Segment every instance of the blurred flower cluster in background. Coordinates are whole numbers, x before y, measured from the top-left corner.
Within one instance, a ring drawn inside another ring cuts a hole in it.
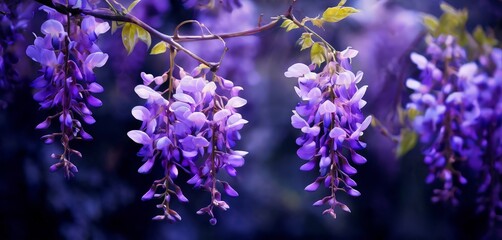
[[[210,194],[196,190],[188,182],[192,176],[180,174],[177,181],[190,203],[174,201],[170,203],[184,220],[174,223],[150,220],[159,212],[154,203],[140,200],[154,180],[164,177],[163,169],[154,167],[148,175],[137,174],[143,164],[137,154],[141,146],[130,140],[127,132],[143,127],[131,114],[131,108],[145,105],[145,100],[137,97],[135,86],[144,83],[143,71],[161,77],[169,67],[169,55],[150,55],[146,44],[139,43],[129,55],[122,45],[120,30],[114,34],[104,33],[91,40],[109,58],[105,66],[93,70],[97,80],[105,91],[94,93],[104,104],[91,110],[96,123],[84,127],[94,138],[92,142],[76,141],[71,144],[85,156],[71,159],[78,167],[78,175],[68,179],[61,172],[51,173],[48,168],[56,162],[49,155],[62,149],[58,144],[47,145],[39,138],[45,133],[34,128],[48,116],[33,98],[33,80],[40,76],[39,66],[26,55],[25,50],[35,39],[32,33],[42,36],[39,29],[48,16],[35,2],[15,0],[0,3],[0,239],[336,239],[502,239],[502,209],[500,180],[491,185],[494,175],[502,176],[502,167],[478,159],[489,144],[479,143],[479,149],[468,152],[457,144],[476,144],[459,135],[452,136],[453,155],[469,156],[473,161],[454,169],[462,172],[454,177],[454,187],[446,181],[432,181],[454,168],[434,167],[442,157],[430,149],[442,149],[441,145],[420,145],[428,139],[415,139],[416,147],[407,149],[401,140],[410,135],[402,130],[419,126],[417,133],[434,135],[441,130],[426,122],[443,116],[446,108],[471,110],[476,103],[483,117],[467,129],[455,124],[457,130],[492,137],[483,126],[493,122],[493,136],[501,136],[501,50],[474,56],[468,50],[458,50],[464,59],[454,67],[464,68],[457,78],[478,76],[472,83],[455,85],[454,90],[467,92],[457,99],[431,93],[432,101],[423,88],[432,89],[433,65],[439,61],[429,46],[435,43],[451,46],[458,42],[440,38],[426,42],[427,26],[423,24],[424,12],[439,18],[443,12],[435,0],[349,0],[347,4],[361,11],[336,24],[327,24],[317,32],[339,51],[351,47],[360,52],[351,62],[352,72],[364,71],[360,86],[368,85],[364,99],[368,103],[361,110],[365,117],[371,115],[379,122],[367,128],[360,138],[368,147],[357,152],[368,161],[357,167],[357,175],[352,176],[361,195],[357,197],[340,194],[336,199],[350,207],[350,214],[336,208],[336,219],[322,214],[323,208],[311,204],[327,194],[321,190],[306,193],[303,189],[319,176],[319,171],[298,171],[305,161],[298,157],[295,139],[300,136],[299,130],[291,127],[291,109],[297,108],[298,96],[294,88],[298,83],[297,76],[289,79],[283,75],[292,64],[310,62],[309,51],[300,51],[297,41],[302,33],[276,27],[250,36],[225,39],[227,49],[218,75],[245,89],[238,94],[247,101],[238,111],[248,122],[239,131],[242,136],[234,148],[249,152],[236,176],[225,180],[238,192],[239,198],[224,198],[230,207],[227,211],[214,211],[219,222],[214,226],[196,212],[211,201]],[[157,29],[170,35],[181,21],[194,19],[205,25],[205,30],[195,24],[185,24],[179,30],[179,35],[196,35],[208,30],[215,34],[243,31],[268,23],[271,17],[286,13],[292,1],[242,0],[205,1],[189,0],[142,0],[130,12]],[[502,2],[498,0],[458,0],[447,2],[456,9],[468,9],[467,31],[472,33],[478,24],[495,39],[502,39]],[[218,62],[225,49],[220,39],[182,43],[187,48],[210,62]],[[339,1],[296,1],[293,12],[297,16],[316,16]],[[431,201],[437,189],[458,191],[456,206],[442,201]],[[198,63],[180,51],[175,62],[187,71],[197,67]],[[407,122],[402,120],[402,112],[412,108],[432,112]],[[500,137],[495,139],[491,150],[499,154],[484,156],[500,160]],[[498,79],[499,83],[482,84],[483,79]],[[487,194],[498,194],[498,200],[493,201]],[[484,210],[494,204],[494,214]],[[470,69],[469,61],[477,64],[476,70]],[[126,7],[133,1],[119,1]]]

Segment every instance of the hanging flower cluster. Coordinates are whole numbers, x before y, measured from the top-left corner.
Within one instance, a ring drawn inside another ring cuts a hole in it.
[[[468,128],[470,122],[474,120],[479,112],[473,101],[464,94],[466,79],[471,78],[474,73],[471,64],[463,65],[466,61],[466,52],[458,45],[453,37],[443,35],[429,42],[427,53],[430,59],[416,53],[412,53],[411,58],[421,71],[420,80],[410,79],[406,80],[406,86],[416,92],[410,95],[411,103],[407,104],[407,109],[412,109],[422,113],[414,118],[414,128],[420,136],[420,141],[428,146],[423,152],[425,156],[424,160],[429,168],[429,174],[425,182],[430,183],[437,179],[444,183],[441,189],[435,189],[433,201],[450,201],[455,204],[457,200],[455,196],[458,189],[457,184],[465,184],[467,181],[458,170],[458,163],[468,158],[462,151],[464,144],[473,144],[463,140],[469,137],[474,138],[477,133]],[[477,151],[470,151],[471,158],[481,153]]]
[[[188,183],[209,192],[212,200],[208,206],[200,209],[197,214],[209,214],[211,224],[216,224],[216,219],[213,213],[214,207],[226,210],[230,207],[222,198],[217,186],[222,187],[226,194],[233,197],[239,196],[237,192],[227,182],[217,179],[217,175],[220,169],[224,169],[231,176],[236,176],[236,168],[244,164],[244,157],[248,152],[234,150],[236,143],[241,137],[239,131],[247,121],[235,110],[247,104],[246,100],[238,96],[241,87],[236,86],[230,81],[213,74],[211,82],[206,79],[207,73],[202,73],[198,67],[191,75],[180,69],[180,79],[175,79],[167,74],[155,77],[150,74],[141,73],[144,84],[136,86],[135,90],[140,98],[147,100],[146,105],[133,108],[132,113],[134,117],[142,122],[141,129],[128,132],[128,136],[135,142],[143,145],[138,154],[145,162],[139,169],[139,173],[148,173],[152,168],[155,162],[159,162],[164,170],[164,177],[155,181],[148,192],[143,195],[142,200],[148,200],[154,198],[160,198],[163,202],[156,206],[163,210],[163,214],[152,218],[156,220],[167,219],[171,221],[181,220],[180,215],[169,206],[172,194],[176,196],[180,202],[188,202],[181,189],[174,181],[177,177],[180,168],[191,176]],[[170,82],[169,89],[163,92],[156,91],[163,82]],[[153,82],[158,86],[152,88],[148,86]]]
[[[293,127],[301,130],[303,135],[295,140],[300,147],[297,152],[299,158],[308,161],[299,168],[304,171],[310,171],[317,167],[319,168],[320,176],[312,183],[305,188],[306,191],[316,191],[322,184],[332,192],[327,196],[315,202],[314,207],[326,204],[330,207],[324,213],[336,218],[335,208],[339,207],[345,211],[350,212],[349,207],[336,199],[336,193],[341,190],[352,196],[359,196],[360,192],[355,189],[356,183],[351,177],[358,171],[350,164],[363,164],[367,160],[355,151],[365,148],[366,144],[360,141],[360,137],[371,122],[371,116],[364,118],[361,110],[367,103],[362,99],[368,86],[357,87],[363,76],[362,71],[355,74],[350,70],[349,59],[357,55],[357,51],[349,48],[337,54],[337,61],[328,62],[320,73],[313,72],[309,66],[299,63],[292,65],[285,74],[286,77],[298,78],[298,85],[295,90],[301,100],[293,111],[291,119]]]
[[[477,69],[473,67],[473,71],[477,72],[473,78],[469,80],[469,87],[465,94],[470,98],[475,100],[475,104],[479,109],[479,115],[473,123],[473,127],[476,134],[475,142],[479,148],[484,153],[480,157],[469,160],[472,166],[480,172],[481,180],[481,184],[478,190],[479,194],[478,201],[478,212],[488,212],[489,219],[494,220],[502,221],[502,116],[502,49],[494,49],[489,53],[480,57]],[[473,151],[466,147],[465,152]]]
[[[502,208],[500,177],[502,173],[502,147],[500,143],[502,136],[502,101],[501,97],[502,89],[502,53],[500,49],[494,49],[490,54],[481,56],[478,63],[474,62],[467,62],[465,50],[456,43],[456,39],[449,35],[442,35],[428,43],[427,57],[414,53],[410,57],[421,71],[420,80],[408,79],[406,83],[407,87],[415,91],[410,97],[412,103],[408,103],[407,108],[419,111],[419,115],[414,118],[413,123],[422,143],[427,145],[423,152],[425,156],[424,161],[429,166],[429,174],[425,182],[430,183],[439,179],[443,184],[442,188],[434,190],[433,201],[450,201],[454,204],[458,203],[457,197],[459,190],[458,184],[466,184],[467,180],[459,170],[460,165],[466,163],[483,178],[479,187],[479,211],[489,209],[491,219],[500,218],[496,210]]]
[[[52,154],[51,157],[59,161],[50,167],[53,171],[63,168],[67,177],[71,176],[78,170],[70,160],[70,155],[74,154],[81,157],[81,153],[70,147],[69,142],[74,139],[92,140],[91,135],[84,131],[81,120],[88,124],[93,124],[95,120],[88,106],[97,107],[102,105],[101,101],[92,94],[103,92],[103,87],[97,83],[93,68],[104,66],[109,56],[102,52],[95,43],[99,35],[108,31],[110,27],[107,22],[98,22],[93,16],[75,17],[63,15],[50,8],[42,7],[48,14],[50,19],[44,22],[41,27],[42,36],[36,37],[33,45],[28,46],[25,53],[35,61],[41,64],[41,71],[42,75],[35,79],[32,84],[36,91],[33,98],[40,103],[40,109],[57,109],[57,112],[36,126],[37,129],[48,129],[53,119],[58,119],[60,124],[60,132],[45,135],[41,138],[47,143],[52,143],[59,137],[65,151],[61,154]]]
[[[18,0],[14,0],[7,3],[2,1],[0,4],[0,109],[4,105],[3,101],[8,102],[5,95],[9,95],[11,90],[17,85],[19,84],[19,77],[14,65],[19,61],[19,59],[16,44],[25,41],[21,33],[27,26],[28,20],[32,17],[31,15],[33,7],[31,3],[25,3]]]

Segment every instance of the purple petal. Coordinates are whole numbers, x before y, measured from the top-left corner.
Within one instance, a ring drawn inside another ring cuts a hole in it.
[[[331,163],[331,158],[327,157],[321,157],[319,164],[320,169],[321,168],[325,168],[328,167]]]
[[[222,182],[224,190],[225,190],[226,194],[232,197],[236,197],[240,195],[227,183],[226,182]]]
[[[104,53],[100,52],[95,52],[90,54],[89,54],[86,59],[84,65],[90,70],[91,70],[96,67],[101,67],[106,63],[108,59],[108,55]]]
[[[336,106],[329,100],[327,100],[319,106],[319,114],[323,115],[327,113],[331,113],[336,112]]]
[[[51,119],[50,118],[46,118],[43,122],[39,123],[35,128],[36,129],[45,129],[49,127],[51,123]]]
[[[353,162],[357,164],[363,164],[367,162],[366,158],[365,158],[354,151],[351,152],[351,156],[352,162]]]
[[[154,164],[155,159],[153,158],[148,159],[138,170],[138,173],[142,173],[142,174],[150,172],[150,171]]]
[[[226,163],[234,167],[240,167],[244,165],[245,161],[243,157],[239,155],[233,154],[232,155],[228,155],[228,158],[226,159]]]
[[[58,21],[51,19],[49,19],[42,24],[41,28],[41,32],[45,34],[46,35],[57,36],[65,32],[63,25]]]
[[[308,66],[302,63],[296,63],[288,68],[288,70],[284,73],[285,77],[300,77],[310,72],[310,70]]]
[[[88,96],[87,97],[87,101],[89,104],[90,105],[94,107],[101,107],[102,105],[102,101],[95,97],[91,95],[90,95]]]
[[[149,120],[150,116],[150,111],[146,108],[142,106],[137,106],[133,108],[131,112],[132,112],[132,114],[136,119],[141,121],[145,121]]]
[[[90,92],[95,93],[100,93],[104,91],[104,88],[99,84],[95,82],[94,82],[90,84],[89,83],[88,89]]]
[[[320,184],[318,184],[320,183],[316,181],[312,183],[307,186],[306,186],[304,190],[307,191],[316,191],[318,188]]]
[[[309,126],[307,122],[301,117],[295,112],[297,111],[293,111],[294,115],[292,116],[291,117],[291,123],[294,128],[299,129],[304,128],[302,127],[307,127]]]
[[[205,123],[207,119],[205,115],[206,114],[204,114],[200,112],[196,112],[192,113],[186,118],[190,121],[198,128],[201,128]]]
[[[152,199],[155,193],[155,188],[150,188],[149,191],[148,191],[142,196],[141,200],[144,201]]]
[[[170,139],[167,137],[165,136],[161,138],[156,141],[156,148],[160,150],[164,149],[168,146],[173,144],[172,143]]]
[[[428,61],[425,57],[421,55],[414,52],[412,52],[410,57],[413,63],[414,62],[420,70],[424,70],[426,68]]]
[[[231,97],[233,98],[229,99],[225,107],[226,108],[239,108],[243,106],[247,103],[247,100],[244,99],[240,97]]]
[[[231,112],[230,111],[226,109],[223,109],[217,112],[213,115],[213,121],[217,122],[222,120],[231,115]]]
[[[311,141],[307,143],[306,143],[301,147],[297,150],[297,154],[300,158],[305,160],[309,160],[314,156],[315,152],[315,146],[316,146],[315,142]]]
[[[300,168],[300,170],[305,171],[312,171],[310,170],[314,169],[315,165],[315,162],[313,161],[308,161],[307,163],[303,164]]]
[[[147,145],[151,143],[151,139],[150,138],[145,132],[138,130],[132,130],[127,133],[128,137],[129,137],[135,142],[140,144]]]

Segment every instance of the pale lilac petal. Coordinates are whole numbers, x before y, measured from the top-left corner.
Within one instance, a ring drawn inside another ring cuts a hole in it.
[[[236,96],[229,99],[225,107],[226,108],[239,108],[243,106],[247,103],[247,100],[243,98],[239,97]]]
[[[357,56],[358,52],[357,50],[350,48],[352,47],[347,47],[346,49],[341,52],[340,51],[340,56],[343,58],[353,58]]]
[[[363,86],[357,90],[355,94],[352,97],[349,102],[353,104],[354,103],[359,102],[357,101],[361,100],[365,93],[368,87],[369,86],[365,85]]]
[[[245,161],[243,157],[238,155],[232,154],[227,156],[229,157],[226,159],[226,163],[234,167],[240,167],[244,165]]]
[[[331,100],[327,100],[319,106],[319,114],[322,115],[326,114],[327,113],[332,113],[336,112],[336,107],[333,102],[329,101]]]
[[[88,88],[89,92],[96,93],[100,93],[104,91],[104,88],[99,84],[95,82],[94,82],[90,84],[89,84]]]
[[[135,119],[142,121],[146,121],[150,119],[150,111],[146,108],[142,106],[137,106],[133,108],[131,112]]]
[[[127,133],[128,137],[132,139],[134,142],[145,145],[152,143],[150,138],[145,132],[138,130],[132,130]]]
[[[302,63],[296,63],[288,68],[288,70],[284,73],[285,77],[300,77],[310,72],[310,70],[308,66]]]
[[[477,65],[475,63],[471,62],[472,63],[469,63],[462,65],[458,71],[458,77],[460,78],[467,79],[471,79],[476,73],[478,69]]]
[[[297,111],[293,111],[294,115],[291,118],[291,123],[294,128],[299,129],[303,128],[304,127],[309,127],[308,123],[295,112]]]
[[[229,110],[225,109],[221,110],[217,112],[213,115],[213,121],[218,122],[223,120],[227,117],[231,115],[231,112]]]
[[[170,139],[168,137],[164,136],[165,137],[159,138],[156,142],[156,148],[160,150],[160,149],[164,149],[169,146],[173,144],[172,143]]]
[[[42,24],[41,28],[41,32],[45,34],[46,35],[57,36],[60,34],[65,32],[63,25],[58,21],[51,19],[49,19]]]
[[[85,61],[85,65],[91,70],[96,67],[101,67],[107,62],[108,58],[108,54],[100,52],[95,52],[88,55]]]
[[[413,52],[410,57],[413,63],[414,62],[420,70],[424,70],[426,67],[428,63],[428,60],[423,56],[417,53]]]
[[[143,80],[144,85],[148,85],[154,80],[154,76],[152,74],[148,74],[144,72],[140,72],[142,73],[140,75]]]
[[[191,121],[197,128],[201,128],[205,123],[207,119],[205,115],[203,113],[199,112],[194,112],[189,115],[187,119]]]

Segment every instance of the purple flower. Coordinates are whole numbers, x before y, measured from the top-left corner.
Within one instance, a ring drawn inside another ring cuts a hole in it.
[[[362,99],[368,86],[358,87],[357,84],[362,78],[363,73],[359,72],[355,75],[350,70],[349,59],[357,55],[357,51],[350,48],[341,52],[337,52],[337,62],[333,61],[328,63],[320,73],[312,72],[309,66],[299,63],[292,65],[285,73],[286,77],[298,78],[298,86],[295,86],[295,91],[302,101],[297,105],[291,118],[292,126],[300,130],[304,134],[295,141],[300,147],[297,152],[298,156],[307,162],[301,166],[299,170],[308,171],[313,170],[317,165],[321,175],[304,189],[308,191],[315,191],[322,185],[330,190],[330,195],[314,203],[315,207],[326,204],[330,206],[324,213],[336,217],[334,209],[339,206],[343,211],[351,212],[347,206],[336,199],[336,193],[340,190],[352,196],[360,196],[359,192],[354,189],[355,181],[350,177],[358,171],[351,164],[362,164],[366,162],[365,158],[355,152],[365,147],[366,144],[360,141],[360,137],[371,122],[371,116],[364,118],[361,109],[367,103]]]
[[[93,138],[83,129],[81,120],[88,124],[93,124],[95,120],[88,106],[98,107],[102,105],[101,101],[92,94],[103,92],[103,87],[97,83],[93,70],[97,67],[102,67],[108,59],[108,55],[101,52],[99,48],[95,43],[97,36],[108,31],[109,27],[107,22],[97,22],[93,16],[85,16],[81,21],[73,18],[68,19],[65,15],[60,14],[49,8],[43,8],[54,19],[49,19],[42,24],[41,31],[44,36],[36,37],[34,44],[27,47],[26,54],[33,60],[41,65],[41,70],[43,74],[34,80],[32,86],[37,90],[33,98],[40,103],[41,109],[57,109],[57,112],[36,126],[37,130],[48,128],[55,117],[60,121],[60,132],[50,134],[42,137],[46,143],[52,143],[56,137],[61,137],[64,150],[64,154],[57,155],[58,163],[54,164],[51,170],[55,170],[64,167],[66,176],[70,176],[76,172],[76,168],[70,160],[70,155],[75,154],[81,157],[80,153],[70,147],[70,141],[74,139],[89,140]]]
[[[496,213],[500,210],[501,200],[500,181],[495,179],[500,179],[502,154],[500,145],[502,121],[502,102],[500,98],[502,91],[502,50],[494,49],[488,54],[480,56],[478,62],[467,62],[465,50],[456,43],[456,39],[451,36],[440,36],[429,43],[426,57],[415,53],[410,56],[412,60],[422,72],[418,80],[408,79],[406,83],[407,87],[415,91],[410,97],[411,101],[406,108],[417,110],[420,114],[412,121],[416,131],[425,147],[424,152],[424,161],[429,168],[429,174],[426,179],[427,184],[436,181],[443,182],[443,188],[434,190],[433,201],[450,201],[455,205],[458,201],[459,185],[467,184],[467,180],[459,170],[459,165],[469,165],[481,178],[479,186],[478,211],[489,211],[490,219],[494,220],[502,218]]]
[[[163,198],[163,203],[158,207],[163,209],[164,215],[159,215],[153,219],[181,220],[169,206],[171,194],[175,194],[182,203],[188,201],[175,181],[178,175],[178,169],[184,170],[190,177],[188,183],[209,192],[211,196],[211,203],[206,207],[199,210],[197,214],[207,214],[212,218],[211,223],[216,222],[212,209],[216,207],[226,210],[230,207],[222,200],[220,192],[216,187],[218,183],[227,195],[234,197],[239,195],[227,182],[217,179],[217,175],[220,169],[224,169],[231,176],[236,176],[235,168],[240,167],[244,164],[244,156],[248,153],[232,149],[240,138],[239,130],[247,123],[236,110],[244,106],[247,101],[237,95],[241,87],[233,86],[233,82],[214,75],[211,82],[206,79],[206,74],[197,70],[191,75],[180,69],[180,79],[171,78],[167,91],[161,92],[147,86],[154,83],[161,88],[165,81],[163,76],[155,77],[151,74],[141,73],[145,85],[138,85],[135,90],[139,97],[147,100],[146,106],[138,106],[132,109],[133,116],[142,122],[141,130],[132,130],[127,134],[131,139],[143,146],[138,153],[145,162],[138,171],[143,174],[149,172],[157,160],[160,161],[165,173],[163,178],[156,181],[142,199]],[[156,194],[159,187],[165,191]]]

